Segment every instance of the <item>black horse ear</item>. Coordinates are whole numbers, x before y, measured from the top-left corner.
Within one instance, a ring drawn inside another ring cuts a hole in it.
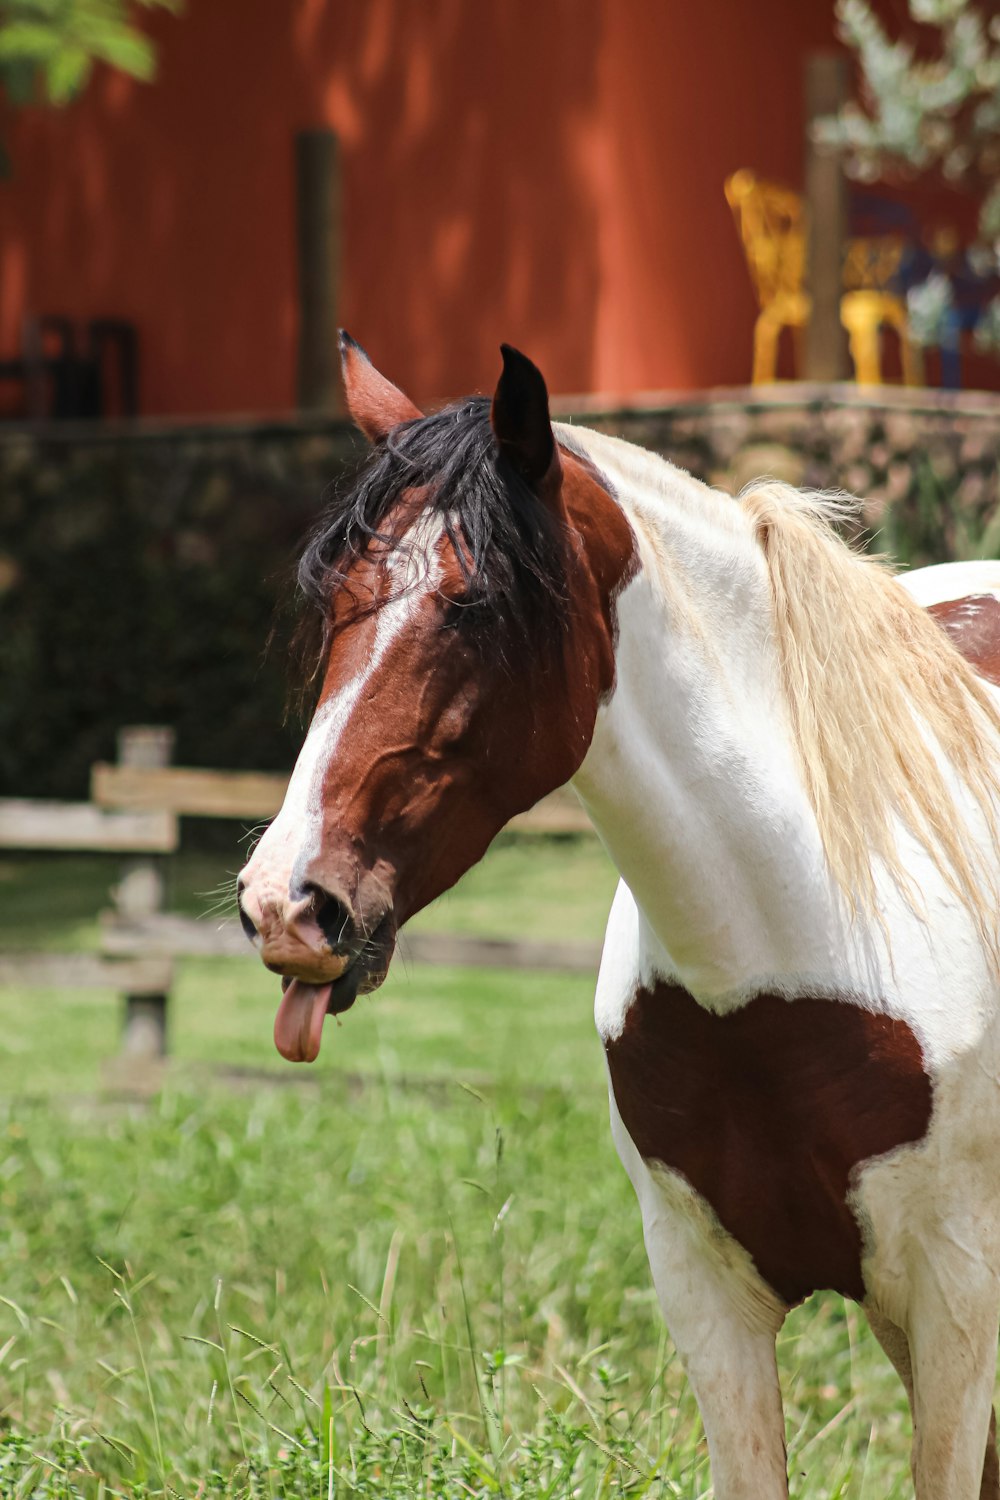
[[[353,420],[370,441],[375,442],[385,438],[394,428],[404,422],[420,418],[423,414],[410,399],[375,368],[364,349],[344,330],[340,330],[339,338],[343,379],[348,409]]]
[[[492,402],[491,423],[503,457],[538,495],[551,496],[557,491],[561,477],[560,459],[551,424],[546,385],[541,372],[529,358],[511,346],[502,344],[503,368]]]

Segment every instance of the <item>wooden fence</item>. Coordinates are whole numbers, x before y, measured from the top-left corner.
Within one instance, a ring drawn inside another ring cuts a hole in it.
[[[178,848],[180,817],[212,817],[256,823],[271,820],[282,804],[288,777],[272,774],[191,769],[171,765],[173,734],[169,729],[141,725],[120,731],[117,764],[95,764],[91,774],[91,802],[78,804],[0,799],[0,850],[100,853],[122,857],[122,867],[112,910],[102,915],[101,951],[97,954],[0,951],[0,984],[110,988],[125,996],[123,1051],[126,1062],[139,1065],[162,1057],[166,1051],[167,1013],[177,957],[257,957],[235,919],[213,925],[164,910],[165,863]],[[595,972],[601,945],[502,940],[466,935],[404,933],[399,944],[404,962]],[[576,834],[591,831],[588,819],[573,795],[562,790],[510,821],[509,830],[530,834]]]

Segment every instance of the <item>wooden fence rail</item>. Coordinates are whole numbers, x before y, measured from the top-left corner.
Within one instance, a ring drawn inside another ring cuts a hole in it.
[[[272,819],[281,807],[289,777],[280,774],[244,772],[235,773],[169,766],[156,768],[98,762],[91,770],[91,797],[99,808],[133,811],[166,811],[175,815],[263,821]],[[573,794],[562,789],[543,799],[539,804],[512,819],[506,829],[515,833],[576,834],[592,831],[588,817]]]
[[[118,958],[89,953],[36,952],[24,953],[0,950],[0,985],[64,988],[110,988],[121,992],[157,994],[169,990],[172,979],[172,955],[155,954],[138,957],[128,954]]]
[[[167,854],[175,851],[178,845],[177,819],[169,810],[109,811],[93,804],[0,799],[0,848],[35,851],[145,853]]]
[[[240,819],[249,821],[270,820],[280,809],[288,783],[288,776],[273,773],[229,772],[178,767],[137,767],[131,765],[96,763],[91,772],[91,799],[98,807],[138,812],[165,808],[175,815]]]
[[[112,911],[102,914],[100,954],[26,953],[0,952],[0,984],[114,989],[125,996],[124,1061],[139,1065],[161,1058],[166,1051],[167,1013],[177,957],[257,957],[237,922],[197,920],[164,911],[164,863],[179,848],[179,817],[211,817],[264,823],[278,813],[289,778],[272,773],[228,772],[171,766],[173,732],[160,727],[138,726],[120,731],[117,764],[96,763],[91,772],[91,802],[78,804],[0,799],[0,849],[57,852],[99,852],[124,857]],[[444,965],[595,971],[600,945],[539,942],[417,931],[400,937],[401,961]],[[591,831],[588,818],[574,796],[563,789],[512,820],[508,829],[524,834],[573,835]]]

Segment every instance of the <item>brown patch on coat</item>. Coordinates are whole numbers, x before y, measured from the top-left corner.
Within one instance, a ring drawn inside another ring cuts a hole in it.
[[[851,1001],[760,995],[724,1016],[709,1012],[678,984],[661,982],[638,991],[619,1037],[605,1043],[612,1084],[620,1115],[642,1158],[677,1170],[711,1207],[724,1229],[750,1254],[761,1276],[788,1305],[798,1303],[818,1288],[831,1288],[860,1301],[864,1296],[861,1230],[848,1202],[854,1172],[862,1163],[923,1138],[931,1118],[932,1090],[916,1037],[904,1021],[870,1013]]]
[[[955,646],[980,676],[1000,686],[1000,600],[991,594],[976,594],[930,606],[927,612],[940,624]]]

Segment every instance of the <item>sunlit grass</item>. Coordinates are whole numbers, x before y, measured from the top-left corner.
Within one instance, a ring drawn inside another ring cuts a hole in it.
[[[196,1493],[317,1496],[334,1419],[336,1494],[505,1494],[602,1495],[701,1495],[709,1482],[697,1414],[654,1304],[631,1187],[616,1163],[601,1110],[560,1090],[473,1095],[456,1082],[430,1095],[383,1080],[358,1089],[333,1078],[321,1089],[166,1094],[150,1109],[53,1112],[51,1105],[11,1105],[0,1125],[0,1233],[9,1250],[0,1313],[0,1400],[7,1418],[43,1455],[59,1456],[59,1435],[94,1438],[85,1462],[126,1494],[141,1481]],[[898,1396],[860,1320],[834,1297],[794,1315],[782,1343],[793,1473],[805,1473],[797,1492],[811,1496],[904,1494],[905,1432]]]
[[[308,1076],[343,1070],[442,1076],[465,1075],[584,1088],[603,1088],[603,1067],[591,1023],[593,979],[585,974],[410,967],[399,957],[384,987],[373,997],[362,997],[342,1022],[327,1020],[321,1057]],[[616,876],[595,838],[571,840],[506,839],[448,895],[417,920],[427,929],[595,942],[602,931]],[[122,1001],[111,991],[0,988],[0,1089],[37,1093],[80,1093],[99,1087],[105,1061],[119,1049]],[[280,982],[254,960],[249,948],[246,960],[179,960],[169,1013],[170,1051],[178,1067],[266,1068],[287,1077],[294,1070],[277,1055],[271,1038]],[[108,905],[118,866],[113,860],[73,856],[0,861],[0,948],[94,951],[100,946],[97,913]],[[203,913],[232,858],[185,854],[168,870],[169,905],[194,916]]]
[[[83,991],[0,991],[0,1424],[1,1500],[92,1500],[176,1493],[195,1500],[343,1500],[348,1497],[706,1497],[710,1483],[700,1421],[652,1295],[637,1209],[609,1137],[603,1064],[591,1017],[592,981],[586,977],[397,967],[384,989],[327,1026],[321,1057],[311,1070],[283,1064],[270,1042],[278,983],[252,961],[183,961],[171,1005],[172,1068],[162,1095],[142,1106],[101,1095],[102,1062],[118,1048],[120,1020],[113,995]],[[856,1311],[825,1295],[790,1316],[780,1344],[793,1496],[887,1500],[907,1495],[908,1422],[899,1385]],[[425,922],[457,930],[594,940],[601,929],[614,880],[597,845],[523,842],[499,849]],[[9,947],[93,945],[113,866],[86,861],[4,863],[1,941]],[[174,872],[173,906],[198,911],[225,861],[185,856]]]

